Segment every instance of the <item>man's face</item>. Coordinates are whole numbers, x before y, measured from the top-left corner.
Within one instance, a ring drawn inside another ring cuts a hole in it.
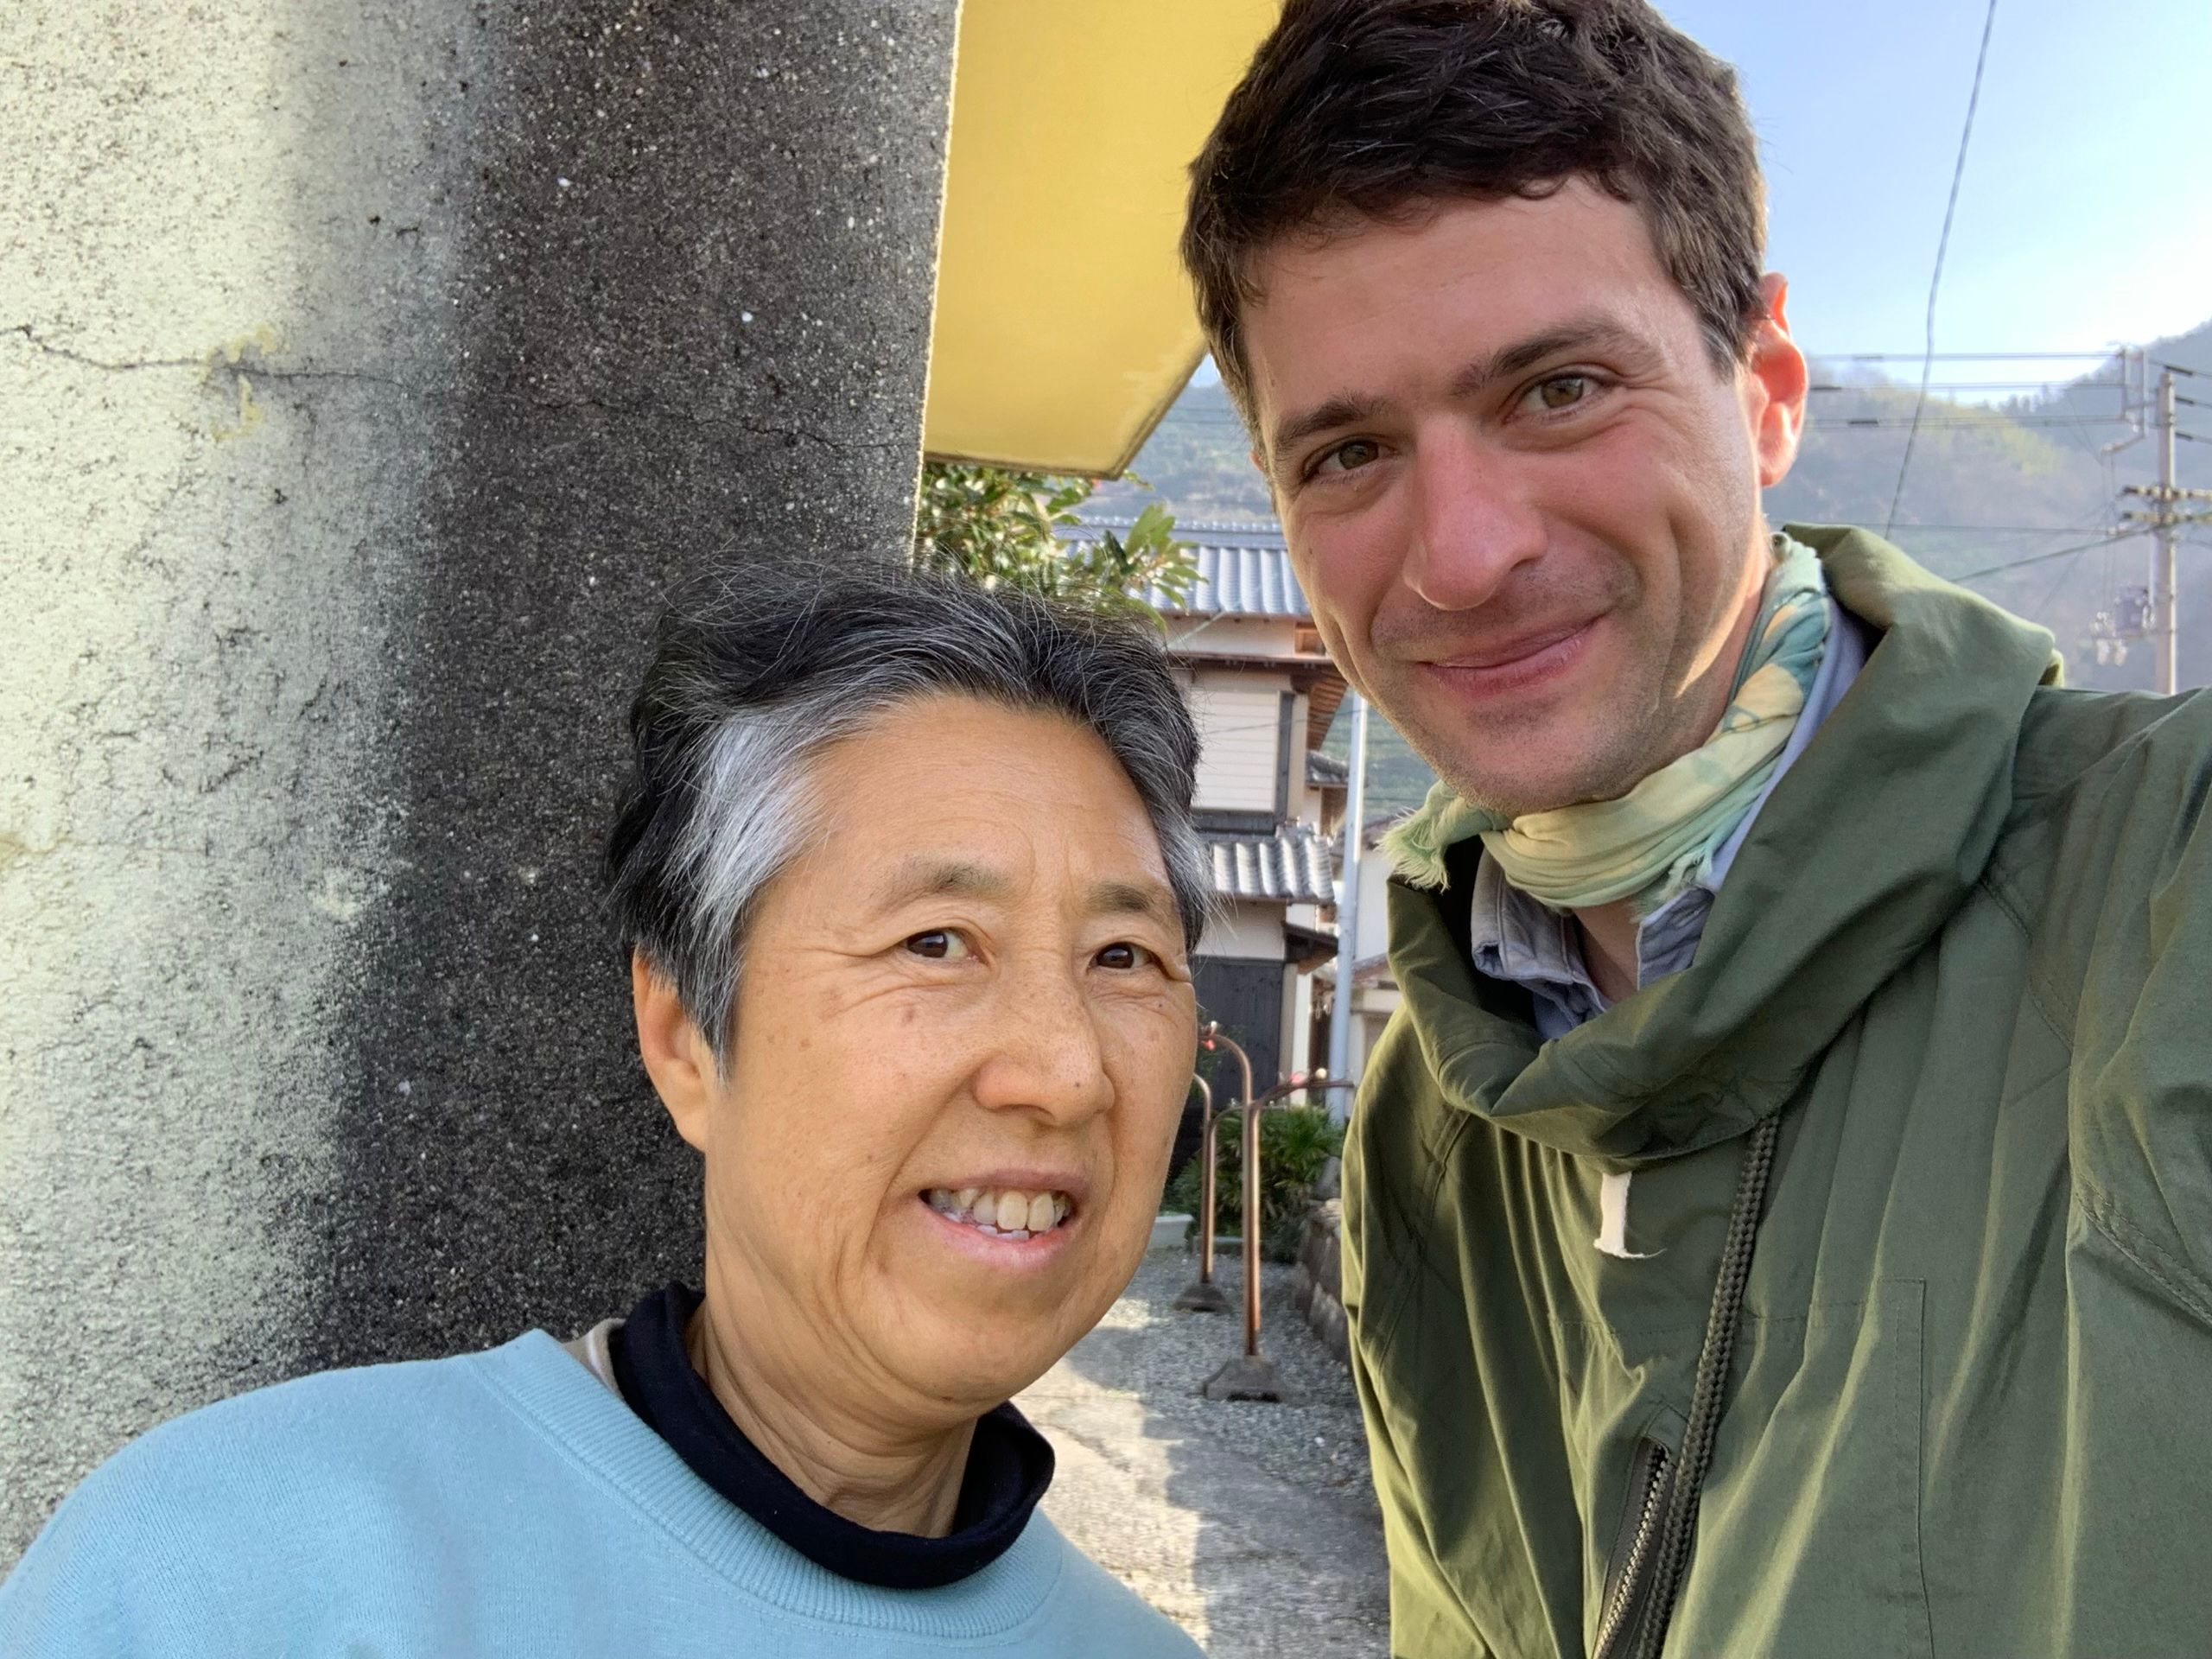
[[[1717,370],[1690,304],[1660,265],[1637,209],[1575,180],[1541,200],[1448,201],[1408,223],[1366,222],[1323,239],[1286,238],[1258,260],[1259,297],[1242,319],[1262,448],[1297,569],[1332,655],[1349,677],[1462,796],[1510,815],[1621,795],[1648,773],[1702,743],[1716,724],[1768,568],[1758,492],[1788,470],[1802,412],[1805,365],[1782,325],[1780,282],[1769,279],[1773,311],[1740,371]]]

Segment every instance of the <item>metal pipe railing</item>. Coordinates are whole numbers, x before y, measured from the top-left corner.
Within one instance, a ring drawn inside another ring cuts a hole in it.
[[[1287,1095],[1306,1089],[1349,1086],[1349,1080],[1287,1079],[1255,1100],[1249,1058],[1241,1046],[1220,1031],[1217,1023],[1210,1025],[1202,1035],[1202,1047],[1227,1049],[1237,1062],[1242,1083],[1243,1200],[1243,1352],[1209,1377],[1202,1390],[1209,1398],[1280,1401],[1284,1395],[1274,1367],[1260,1352],[1262,1319],[1260,1254],[1262,1233],[1260,1120],[1265,1108]],[[1201,1171],[1207,1222],[1211,1223],[1215,1200],[1214,1185],[1208,1172]],[[1208,1283],[1216,1307],[1224,1305],[1217,1287]],[[1211,1152],[1211,1131],[1209,1126],[1208,1152]]]
[[[1194,1075],[1191,1084],[1200,1092],[1202,1106],[1202,1130],[1200,1153],[1199,1267],[1197,1279],[1176,1297],[1173,1306],[1188,1311],[1219,1312],[1227,1310],[1227,1297],[1213,1281],[1216,1249],[1218,1160],[1216,1136],[1217,1126],[1211,1088],[1205,1077]]]

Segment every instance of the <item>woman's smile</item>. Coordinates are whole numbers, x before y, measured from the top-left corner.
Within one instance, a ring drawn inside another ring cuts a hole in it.
[[[1015,1189],[938,1189],[920,1194],[916,1201],[929,1234],[963,1258],[1001,1272],[1033,1273],[1070,1262],[1069,1252],[1084,1242],[1084,1217],[1064,1194]],[[966,1208],[957,1202],[970,1191],[975,1194]],[[1001,1214],[1016,1225],[1000,1225],[995,1217]],[[1033,1219],[1045,1224],[1041,1226],[1028,1225]]]
[[[931,1188],[922,1196],[930,1207],[943,1217],[991,1236],[1019,1241],[1050,1233],[1070,1217],[1073,1205],[1070,1194],[1061,1190],[973,1185],[956,1189]]]

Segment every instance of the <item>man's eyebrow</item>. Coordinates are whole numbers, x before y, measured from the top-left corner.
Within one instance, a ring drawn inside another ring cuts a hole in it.
[[[1609,316],[1592,315],[1572,319],[1503,347],[1463,367],[1451,383],[1453,397],[1467,397],[1501,379],[1513,377],[1551,358],[1593,348],[1645,354],[1650,348],[1642,337]],[[1389,407],[1385,400],[1340,393],[1280,422],[1268,439],[1271,462],[1277,464],[1294,447],[1318,434],[1369,423]]]
[[[1303,412],[1287,417],[1277,425],[1269,440],[1270,460],[1278,463],[1294,448],[1313,435],[1342,427],[1356,426],[1370,420],[1386,406],[1379,400],[1357,398],[1344,394],[1331,397]]]
[[[1595,349],[1643,355],[1650,350],[1643,338],[1607,315],[1593,315],[1574,318],[1504,347],[1464,367],[1452,383],[1454,396],[1468,396],[1497,381],[1513,378],[1550,359]]]

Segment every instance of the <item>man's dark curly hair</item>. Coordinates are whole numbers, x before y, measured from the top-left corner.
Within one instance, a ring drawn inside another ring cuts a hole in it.
[[[1249,423],[1253,409],[1238,319],[1256,296],[1256,258],[1286,235],[1323,235],[1363,219],[1406,219],[1452,199],[1539,198],[1580,177],[1640,209],[1662,266],[1694,308],[1718,367],[1739,362],[1765,307],[1761,289],[1764,195],[1754,136],[1732,71],[1639,0],[1288,0],[1194,164],[1181,251],[1219,373]]]

